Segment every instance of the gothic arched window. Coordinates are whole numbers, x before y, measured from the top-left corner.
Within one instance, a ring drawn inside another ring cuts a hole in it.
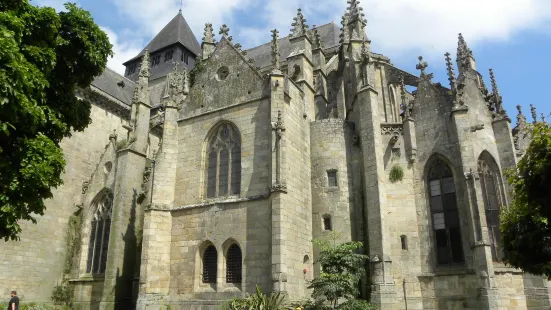
[[[460,222],[457,205],[454,181],[452,172],[446,164],[439,160],[430,169],[428,181],[429,182],[430,208],[433,228],[435,237],[437,261],[439,265],[451,264],[464,262],[462,242],[460,228]]]
[[[241,168],[241,143],[238,129],[234,126],[228,123],[223,123],[216,128],[208,143],[207,156],[207,198],[240,195]]]
[[[478,161],[478,171],[479,173],[484,203],[486,218],[490,241],[492,255],[493,261],[499,261],[503,255],[498,247],[501,235],[500,232],[500,219],[499,221],[500,208],[504,203],[503,191],[501,189],[499,174],[497,166],[492,157],[488,154],[483,154]]]
[[[105,272],[106,267],[108,247],[113,203],[113,196],[109,193],[105,192],[95,199],[95,211],[92,219],[91,226],[88,253],[87,266],[86,273],[101,274]]]
[[[217,273],[217,250],[213,245],[209,245],[203,253],[202,263],[203,267],[202,279],[203,283],[216,283]]]
[[[241,283],[242,279],[242,255],[240,247],[236,244],[232,244],[229,248],[227,252],[226,265],[226,283]]]

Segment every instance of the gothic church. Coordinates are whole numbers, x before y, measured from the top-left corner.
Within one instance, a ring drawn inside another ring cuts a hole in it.
[[[277,30],[272,31],[272,42],[246,50],[232,40],[228,27],[222,24],[217,41],[212,24],[207,24],[200,45],[180,11],[135,58],[128,60],[124,77],[109,69],[75,95],[92,102],[92,125],[62,142],[67,164],[63,185],[56,189],[37,225],[24,223],[20,242],[0,243],[0,279],[5,293],[15,288],[26,301],[49,301],[53,287],[63,281],[74,288],[74,309],[215,309],[222,301],[254,292],[257,284],[263,292],[281,291],[294,301],[308,298],[307,282],[320,273],[311,239],[327,237],[331,231],[339,232],[339,241],[362,241],[369,256],[368,277],[362,281],[362,296],[385,309],[550,309],[549,281],[503,265],[499,245],[499,209],[506,208],[511,197],[502,171],[515,166],[527,144],[530,126],[520,110],[516,127],[513,131],[493,74],[490,92],[476,68],[474,55],[460,34],[457,51],[457,74],[449,53],[445,58],[450,83],[446,86],[433,82],[427,64],[419,56],[418,75],[394,67],[389,58],[371,51],[364,16],[357,0],[350,0],[340,27],[333,23],[309,27],[299,9],[289,36],[280,38]]]

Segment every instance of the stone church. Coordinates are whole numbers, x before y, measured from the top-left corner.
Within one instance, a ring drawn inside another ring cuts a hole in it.
[[[273,30],[271,42],[246,50],[232,40],[228,27],[222,24],[216,40],[213,25],[207,23],[200,44],[180,11],[136,57],[127,61],[124,77],[107,68],[88,88],[79,90],[76,95],[92,102],[92,125],[62,142],[67,164],[63,183],[47,203],[47,209],[36,225],[24,223],[20,242],[0,243],[0,278],[4,295],[15,288],[26,301],[49,301],[54,285],[67,282],[74,290],[74,309],[215,309],[222,301],[252,293],[257,285],[263,292],[282,291],[293,301],[309,298],[308,282],[320,273],[312,241],[338,231],[338,241],[362,241],[369,256],[368,275],[361,283],[362,296],[384,309],[550,309],[549,281],[503,265],[500,248],[499,212],[511,199],[503,171],[515,166],[528,142],[531,125],[519,110],[517,126],[512,130],[510,118],[504,109],[494,74],[490,71],[492,91],[488,90],[464,38],[459,34],[456,68],[449,53],[445,55],[450,84],[434,83],[426,62],[420,56],[416,75],[395,67],[388,58],[371,50],[363,12],[356,0],[350,0],[340,26],[333,23],[309,27],[299,9],[289,36],[280,38],[277,30]]]

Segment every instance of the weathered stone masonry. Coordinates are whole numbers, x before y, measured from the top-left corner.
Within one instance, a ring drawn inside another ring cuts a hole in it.
[[[293,301],[311,296],[306,283],[321,272],[314,264],[318,250],[311,243],[312,238],[325,238],[331,231],[340,231],[340,241],[362,241],[370,258],[367,278],[362,280],[362,296],[386,309],[548,309],[551,305],[548,280],[509,268],[500,262],[498,212],[512,199],[502,171],[515,166],[529,142],[531,126],[518,106],[517,127],[513,130],[492,70],[490,76],[492,90],[488,90],[464,38],[459,36],[456,71],[449,52],[445,56],[450,87],[433,82],[427,63],[419,56],[418,76],[394,67],[388,58],[372,51],[359,1],[351,0],[340,27],[332,23],[309,29],[302,11],[298,10],[289,36],[281,38],[273,29],[271,42],[245,51],[232,39],[228,25],[221,25],[217,43],[212,23],[206,23],[202,44],[198,43],[181,12],[135,57],[126,63],[125,78],[108,69],[87,88],[76,94],[92,102],[92,125],[62,142],[67,162],[64,185],[55,190],[54,198],[47,202],[48,209],[37,225],[24,225],[21,241],[0,244],[0,281],[19,291],[26,301],[47,301],[55,284],[65,279],[75,288],[74,303],[76,309],[157,309],[170,305],[172,309],[215,309],[222,301],[254,292],[257,285],[265,292],[283,291]],[[70,215],[81,214],[80,235],[72,232],[75,254],[65,246]],[[411,94],[405,86],[417,88]]]

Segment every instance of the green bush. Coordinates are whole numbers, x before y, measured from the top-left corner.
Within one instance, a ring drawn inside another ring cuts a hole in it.
[[[285,296],[280,293],[273,293],[269,295],[263,294],[258,286],[256,286],[256,293],[252,295],[249,295],[245,298],[239,298],[233,299],[223,304],[220,308],[222,310],[284,310],[283,305]]]
[[[400,181],[403,179],[404,173],[403,168],[397,164],[391,168],[391,169],[389,177],[390,182],[393,183]]]
[[[53,290],[51,298],[55,305],[65,306],[69,307],[72,306],[72,300],[73,290],[71,286],[66,282],[64,282],[59,285],[56,285]]]

